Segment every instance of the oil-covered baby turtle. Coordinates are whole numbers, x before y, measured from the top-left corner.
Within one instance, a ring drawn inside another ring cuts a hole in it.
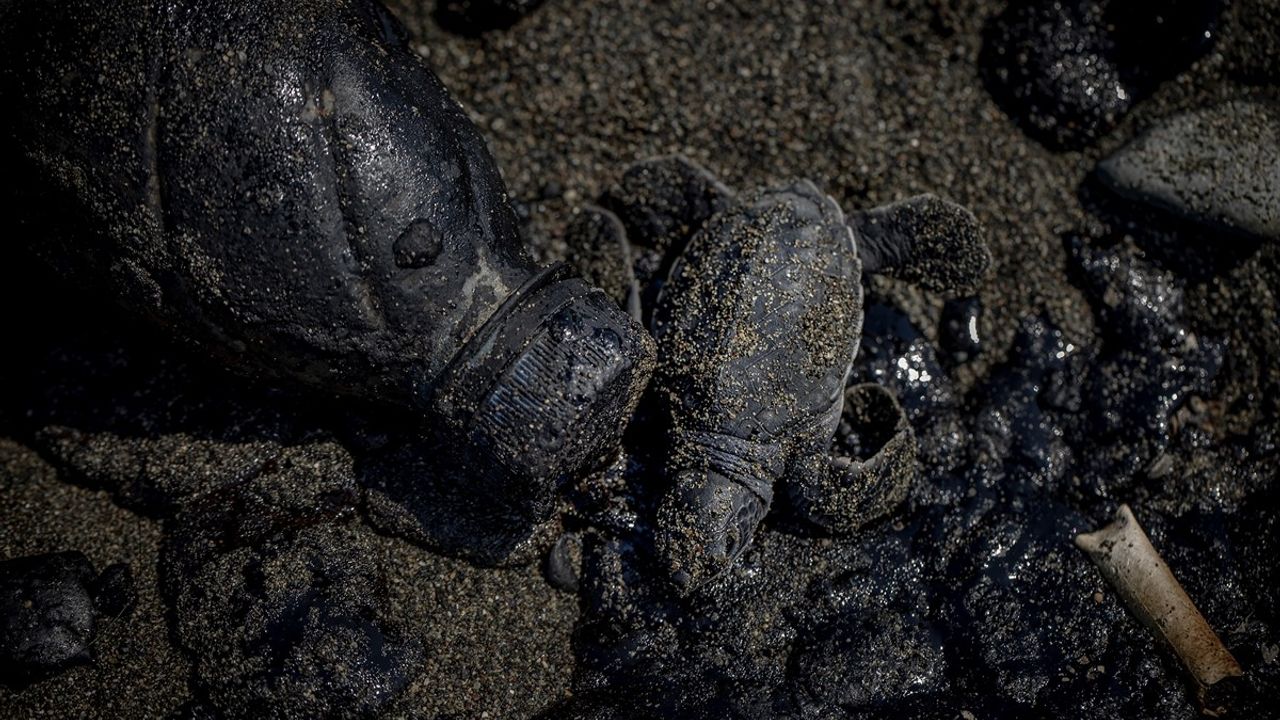
[[[659,368],[653,390],[666,412],[670,433],[665,475],[670,487],[658,508],[656,548],[679,588],[690,588],[723,570],[748,547],[756,528],[772,504],[775,483],[784,480],[794,509],[828,532],[847,533],[892,508],[903,498],[916,465],[913,433],[891,392],[872,386],[844,387],[860,337],[862,272],[885,273],[938,292],[970,293],[991,261],[975,217],[962,206],[927,194],[847,216],[811,183],[801,181],[738,198],[705,169],[678,155],[637,162],[605,200],[626,226],[636,256],[657,255],[649,264],[668,270],[654,274],[635,269],[646,297],[660,287],[651,325],[659,348]],[[601,245],[616,246],[615,233],[601,233]]]
[[[658,509],[656,548],[678,587],[689,588],[720,572],[743,552],[773,502],[775,482],[786,480],[796,510],[831,532],[849,532],[900,502],[916,466],[911,429],[891,393],[875,387],[844,388],[859,342],[862,323],[862,275],[865,265],[940,291],[969,291],[985,272],[990,260],[973,215],[959,206],[927,194],[847,218],[835,202],[805,180],[737,197],[683,157],[666,157],[639,164],[628,171],[613,202],[629,228],[637,227],[637,246],[656,235],[677,254],[653,312],[652,328],[660,352],[653,390],[666,411],[670,434],[665,476],[670,485]],[[635,218],[661,217],[663,232],[649,233]],[[847,426],[842,447],[831,443],[843,419]]]
[[[826,470],[825,456],[842,409],[842,393],[860,334],[862,307],[861,268],[853,236],[838,205],[806,181],[751,194],[712,219],[675,264],[654,315],[654,332],[660,348],[659,387],[670,410],[673,442],[666,465],[672,486],[659,509],[657,548],[669,563],[677,586],[696,584],[742,553],[772,503],[774,482],[785,476],[796,479]]]
[[[556,479],[571,475],[613,449],[651,370],[653,346],[643,331],[602,294],[559,267],[538,269],[521,244],[503,183],[481,136],[436,77],[406,45],[404,29],[374,0],[152,1],[129,3],[71,0],[0,5],[0,98],[19,111],[0,119],[0,148],[21,191],[7,214],[25,244],[73,281],[113,298],[195,350],[247,375],[275,377],[409,411],[408,428],[442,434],[473,481],[508,495],[547,496]]]

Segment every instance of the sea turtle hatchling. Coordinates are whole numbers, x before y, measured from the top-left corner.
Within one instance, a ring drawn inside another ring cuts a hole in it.
[[[916,464],[912,431],[891,392],[874,385],[845,386],[862,332],[862,273],[884,272],[940,292],[969,290],[986,272],[990,259],[974,215],[955,204],[928,194],[846,217],[837,204],[809,181],[797,181],[735,196],[704,169],[674,155],[633,165],[606,201],[633,232],[637,258],[656,245],[665,259],[646,263],[662,267],[661,289],[652,312],[651,329],[658,345],[658,367],[651,390],[664,410],[670,440],[665,452],[665,480],[669,485],[657,511],[655,549],[678,589],[689,589],[718,574],[744,552],[773,501],[775,483],[785,479],[792,506],[802,515],[830,532],[849,532],[902,501]],[[844,422],[837,448],[832,442]]]

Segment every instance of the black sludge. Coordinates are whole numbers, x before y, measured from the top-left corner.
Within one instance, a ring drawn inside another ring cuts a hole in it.
[[[192,501],[176,516],[162,556],[164,589],[173,608],[175,637],[192,657],[196,686],[223,718],[368,717],[385,710],[419,672],[424,648],[389,612],[385,579],[367,535],[353,522],[356,496],[350,458],[332,443],[286,449],[272,470],[233,486],[222,488]]]
[[[476,451],[465,463],[478,477],[544,494],[552,479],[575,472],[611,449],[650,368],[651,344],[638,327],[597,291],[557,269],[538,270],[520,243],[505,188],[479,134],[433,73],[406,48],[402,30],[383,8],[370,0],[106,3],[75,1],[8,5],[0,16],[0,98],[24,111],[0,120],[0,138],[25,188],[12,213],[24,242],[74,281],[110,295],[188,345],[247,375],[275,377],[408,410],[410,428],[429,422],[447,428],[454,446]]]
[[[861,270],[853,237],[835,203],[807,182],[757,193],[711,219],[676,263],[654,316],[655,333],[662,351],[659,390],[671,413],[671,445],[666,475],[673,484],[659,509],[657,546],[678,585],[688,586],[711,577],[745,550],[771,503],[774,482],[785,475],[802,477],[826,472],[829,446],[840,417],[844,385],[859,337],[862,313]]]

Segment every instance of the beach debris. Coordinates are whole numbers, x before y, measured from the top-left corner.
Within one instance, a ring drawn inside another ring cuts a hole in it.
[[[1125,197],[1169,211],[1182,218],[1219,230],[1269,242],[1280,242],[1280,109],[1261,102],[1239,100],[1180,114],[1159,123],[1098,164],[1098,174],[1105,185]]]
[[[1127,504],[1121,504],[1112,523],[1094,532],[1075,536],[1075,544],[1088,555],[1134,614],[1148,629],[1173,650],[1194,684],[1197,699],[1205,713],[1214,716],[1222,714],[1226,709],[1217,705],[1210,693],[1218,683],[1243,674],[1243,670],[1187,594],[1153,546]]]
[[[6,6],[0,21],[0,93],[25,112],[0,122],[0,141],[18,157],[10,172],[22,188],[13,225],[35,253],[83,287],[117,301],[193,351],[252,378],[284,380],[328,398],[338,395],[402,413],[406,433],[440,439],[463,483],[488,496],[519,499],[546,514],[558,485],[613,453],[653,366],[649,336],[605,295],[572,275],[567,266],[537,267],[522,244],[503,181],[480,133],[430,69],[407,47],[407,34],[386,8],[373,0],[324,0],[300,6],[281,0],[248,4],[218,0],[195,11],[160,2],[119,4],[76,2]]]

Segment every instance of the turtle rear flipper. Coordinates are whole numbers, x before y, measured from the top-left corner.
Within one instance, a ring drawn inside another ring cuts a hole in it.
[[[906,415],[888,388],[870,383],[849,386],[845,392],[839,428],[829,454],[814,453],[801,458],[801,465],[790,473],[788,487],[793,508],[808,521],[833,534],[846,535],[889,512],[903,500],[918,472],[916,439]]]
[[[954,293],[972,292],[988,271],[991,259],[980,225],[975,216],[962,206],[929,193],[850,215],[850,224],[856,231],[860,258],[865,272],[883,274],[910,282],[932,291]]]

